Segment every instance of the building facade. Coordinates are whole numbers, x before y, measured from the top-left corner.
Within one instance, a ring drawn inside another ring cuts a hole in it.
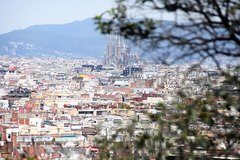
[[[130,41],[128,40],[124,40],[121,36],[116,33],[112,33],[114,34],[107,35],[107,45],[106,52],[104,58],[104,65],[112,67],[123,68],[127,66],[130,66],[138,63],[140,57],[138,52],[135,54],[131,52]]]

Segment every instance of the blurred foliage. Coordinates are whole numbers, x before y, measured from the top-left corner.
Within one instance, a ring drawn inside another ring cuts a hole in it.
[[[158,112],[155,114],[146,114],[151,119],[147,127],[138,119],[125,129],[121,129],[118,133],[124,134],[124,140],[120,142],[116,142],[117,134],[110,139],[102,139],[101,146],[100,159],[182,159],[213,159],[213,157],[221,157],[227,159],[230,155],[239,160],[240,128],[239,112],[240,110],[240,66],[231,67],[229,66],[227,70],[223,70],[218,62],[217,57],[221,55],[238,58],[240,57],[240,14],[239,10],[240,6],[240,2],[235,0],[194,0],[190,1],[174,0],[116,0],[116,7],[94,18],[99,30],[104,34],[117,33],[122,36],[135,42],[139,39],[149,51],[151,49],[157,51],[158,55],[154,58],[159,61],[166,62],[166,55],[169,56],[177,50],[178,54],[174,55],[173,62],[197,55],[199,56],[199,65],[208,58],[214,60],[219,69],[222,70],[221,76],[225,76],[225,81],[221,83],[220,88],[216,89],[211,88],[212,84],[216,85],[216,82],[210,76],[206,79],[208,91],[201,98],[193,97],[180,90],[176,96],[179,100],[170,105],[161,103],[154,107]],[[160,18],[163,12],[170,12],[175,14],[175,22],[163,22]],[[179,13],[183,13],[186,23],[177,21]],[[136,132],[136,126],[142,125],[142,132]],[[201,84],[204,79],[198,78],[195,83]],[[103,19],[107,15],[111,19]],[[122,106],[124,109],[128,106]]]
[[[158,113],[154,114],[147,113],[151,120],[149,123],[149,127],[143,128],[143,132],[138,134],[135,131],[137,124],[143,123],[139,120],[135,121],[125,129],[119,129],[119,132],[109,140],[104,139],[100,144],[102,145],[102,157],[100,154],[100,159],[104,159],[107,157],[110,159],[149,159],[153,158],[158,159],[210,159],[214,156],[225,156],[223,157],[233,156],[236,158],[240,158],[236,148],[238,148],[240,135],[239,130],[239,111],[234,114],[228,114],[235,109],[234,108],[238,109],[240,105],[235,99],[239,99],[239,91],[234,95],[225,91],[208,91],[204,97],[187,101],[189,98],[181,92],[179,92],[180,101],[174,104],[176,108],[170,110],[166,104],[160,103],[154,107],[157,109]],[[115,139],[120,132],[125,134],[125,139],[121,142],[116,142]],[[147,132],[150,126],[154,129],[150,132]],[[222,125],[222,129],[218,128]]]
[[[94,18],[97,28],[101,33],[106,34],[116,33],[135,43],[139,40],[142,47],[148,54],[153,50],[158,54],[153,56],[157,60],[167,64],[174,63],[178,60],[189,59],[198,57],[199,63],[203,62],[209,58],[216,62],[219,55],[222,55],[230,57],[240,57],[240,26],[240,2],[236,0],[193,0],[189,1],[179,0],[116,0],[116,7],[115,7]],[[171,17],[175,17],[172,22],[163,20],[163,16],[171,13]]]

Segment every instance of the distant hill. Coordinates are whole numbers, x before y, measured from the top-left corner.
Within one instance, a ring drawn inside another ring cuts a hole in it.
[[[0,35],[0,55],[7,55],[11,57],[44,57],[46,58],[51,57],[74,58],[84,58],[93,57],[98,58],[104,55],[106,47],[106,35],[101,35],[99,31],[96,31],[96,27],[92,18],[90,18],[82,21],[78,21],[66,24],[42,25],[38,25],[29,27],[23,30],[18,30],[7,33]]]
[[[107,41],[107,37],[96,30],[96,26],[92,18],[90,18],[80,21],[76,21],[71,23],[63,24],[40,25],[32,26],[22,30],[18,30],[3,34],[0,35],[0,55],[7,55],[10,57],[22,57],[27,58],[31,57],[46,58],[55,57],[68,58],[81,59],[98,58],[103,57],[106,49]],[[152,51],[141,51],[141,48],[146,48],[145,44],[141,42],[140,47],[141,58],[144,60],[155,59],[159,56],[158,50]],[[236,63],[237,60],[232,58],[219,56],[218,59],[224,64],[229,63]],[[175,56],[181,54],[182,51],[177,48],[176,47],[170,59]],[[131,43],[131,50],[136,53],[136,47]],[[171,26],[173,22],[169,21],[164,21],[167,25],[165,26]],[[194,57],[191,57],[191,61],[199,60],[198,56]],[[177,63],[185,63],[184,59]],[[167,42],[162,42],[163,45]]]

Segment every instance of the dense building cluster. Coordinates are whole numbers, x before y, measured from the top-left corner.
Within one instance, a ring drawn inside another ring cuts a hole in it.
[[[220,89],[225,78],[216,68],[209,66],[203,66],[189,71],[187,66],[175,65],[169,66],[147,63],[140,69],[136,69],[137,76],[127,76],[126,70],[108,66],[106,67],[101,65],[101,61],[93,60],[87,60],[48,59],[28,58],[30,59],[1,57],[0,62],[0,135],[1,139],[0,144],[0,152],[2,158],[16,159],[23,159],[29,157],[35,157],[38,159],[90,159],[98,156],[100,149],[96,140],[102,137],[111,137],[120,128],[126,128],[132,119],[138,119],[140,123],[134,133],[137,135],[146,131],[153,132],[156,127],[155,123],[151,123],[149,117],[146,113],[157,113],[155,106],[160,102],[165,103],[170,109],[174,110],[171,102],[181,100],[177,95],[180,90],[190,97],[189,101],[194,98],[203,98],[206,91]],[[211,130],[207,130],[206,124],[197,124],[200,134],[211,136]],[[229,111],[218,109],[223,114],[228,114],[239,116],[239,112],[233,109]],[[215,129],[225,133],[226,129],[220,120]],[[125,135],[122,133],[117,136],[116,142],[120,142],[124,140]],[[227,147],[219,140],[219,148]],[[234,149],[239,152],[239,147],[237,144]],[[106,58],[105,63],[110,63],[110,60]],[[209,154],[206,150],[204,154]],[[217,103],[221,103],[220,99]]]

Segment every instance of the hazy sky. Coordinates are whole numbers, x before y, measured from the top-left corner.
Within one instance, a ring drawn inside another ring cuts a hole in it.
[[[114,5],[114,0],[0,0],[0,34],[12,31],[12,30],[23,29],[30,26],[40,24],[62,24],[85,19],[97,15],[110,8]]]

